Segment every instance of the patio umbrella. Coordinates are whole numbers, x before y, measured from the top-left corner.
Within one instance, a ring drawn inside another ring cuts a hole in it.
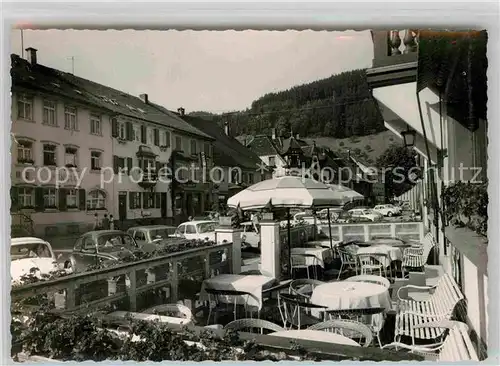
[[[289,261],[291,264],[290,245],[290,208],[323,208],[333,206],[343,205],[344,201],[341,196],[325,184],[311,179],[298,176],[284,176],[259,182],[236,194],[228,199],[227,203],[228,207],[238,207],[243,210],[262,209],[268,207],[287,209]]]
[[[336,184],[328,184],[328,185],[330,189],[338,194],[339,200],[341,200],[345,203],[343,204],[348,203],[354,201],[360,200],[364,200],[365,197],[361,194],[355,191],[348,187],[342,185]]]

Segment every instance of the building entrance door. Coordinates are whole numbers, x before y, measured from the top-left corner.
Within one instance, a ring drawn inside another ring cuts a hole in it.
[[[126,220],[127,216],[127,192],[119,192],[118,202],[119,210],[118,215],[119,213],[119,218],[120,222],[122,222]]]
[[[162,218],[166,218],[167,216],[167,193],[165,192],[161,192],[161,200],[160,204],[161,208],[161,216]]]

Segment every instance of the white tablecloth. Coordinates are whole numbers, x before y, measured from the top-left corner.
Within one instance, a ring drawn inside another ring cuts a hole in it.
[[[357,254],[371,254],[375,253],[382,254],[386,254],[388,257],[389,263],[385,263],[386,268],[391,264],[390,262],[397,260],[401,261],[403,256],[402,250],[398,247],[394,247],[390,245],[384,244],[378,244],[367,247],[363,247],[358,249]]]
[[[370,283],[358,282],[340,281],[325,283],[314,288],[311,298],[311,302],[318,305],[327,306],[329,310],[353,309],[374,308],[382,307],[389,310],[391,306],[391,299],[387,288],[381,285]]]
[[[250,306],[255,306],[261,309],[262,305],[262,290],[272,286],[275,282],[274,278],[261,275],[247,275],[223,274],[203,281],[200,293],[200,301],[208,301],[209,297],[206,291],[206,288],[217,290],[231,290],[245,292],[250,294],[250,296],[238,296],[236,299],[237,304],[246,304]],[[230,303],[235,301],[234,297],[230,298],[221,298],[220,300]]]
[[[280,331],[269,334],[269,335],[287,338],[310,340],[321,342],[324,342],[354,346],[361,346],[353,340],[342,335],[330,332],[325,331],[313,330],[289,330],[287,331]]]
[[[305,258],[306,265],[310,266],[317,265],[322,266],[320,267],[325,268],[325,263],[328,263],[332,261],[332,251],[328,248],[319,248],[309,247],[305,248],[291,248],[291,254],[303,254],[312,255],[316,258],[310,257]]]

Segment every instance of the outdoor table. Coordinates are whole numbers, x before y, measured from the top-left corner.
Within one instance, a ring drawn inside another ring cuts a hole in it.
[[[389,260],[389,263],[383,263],[386,267],[390,266],[391,262],[396,261],[402,261],[403,255],[401,248],[393,246],[386,244],[381,244],[377,245],[373,245],[368,247],[363,247],[358,249],[356,254],[386,254]]]
[[[305,243],[305,246],[309,247],[320,246],[326,248],[330,248],[330,240],[328,239],[324,239],[326,240],[322,240],[310,241]],[[332,246],[335,248],[337,245],[341,243],[341,241],[332,240]]]
[[[409,247],[415,245],[415,243],[406,243],[401,241],[401,240],[389,238],[377,238],[370,240],[366,243],[368,243],[371,245],[388,245],[394,247],[404,248]]]
[[[331,249],[327,248],[321,248],[309,247],[307,248],[291,248],[291,254],[302,254],[313,255],[316,259],[309,257],[305,257],[306,265],[311,266],[317,265],[325,269],[325,263],[330,263],[332,260],[332,254]]]
[[[237,296],[236,303],[241,305],[246,304],[250,306],[256,307],[260,310],[262,307],[262,290],[271,287],[276,281],[274,278],[261,275],[249,275],[223,274],[203,281],[200,293],[200,301],[210,301],[209,296],[206,291],[207,288],[215,290],[226,291],[238,291],[250,294],[249,296]],[[234,299],[225,299],[222,296],[221,301],[231,303],[235,301]]]
[[[342,335],[330,332],[317,330],[309,330],[292,330],[280,331],[269,334],[269,335],[274,336],[297,339],[308,340],[331,343],[347,345],[360,347],[360,344],[349,338]]]
[[[310,302],[314,304],[325,306],[330,310],[354,309],[377,308],[391,309],[391,300],[388,289],[381,285],[371,283],[343,281],[325,283],[315,287],[311,297]],[[318,313],[313,315],[319,316],[319,312],[315,311]]]

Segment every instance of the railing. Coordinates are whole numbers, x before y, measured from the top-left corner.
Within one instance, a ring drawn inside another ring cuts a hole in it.
[[[292,248],[299,246],[304,242],[310,241],[314,239],[315,230],[315,226],[312,224],[307,224],[305,225],[301,225],[292,227],[290,231],[290,243]],[[282,227],[280,230],[280,241],[282,245],[288,245],[288,232],[287,228]]]
[[[418,37],[418,30],[407,29],[403,30],[377,31],[371,32],[374,46],[374,52],[373,67],[379,67],[390,66],[398,64],[413,62],[417,61]]]
[[[11,298],[12,304],[18,300],[45,294],[50,298],[55,308],[71,312],[108,305],[117,309],[134,311],[165,302],[174,303],[179,300],[190,300],[193,304],[201,287],[202,280],[223,273],[232,273],[232,243],[226,243],[210,247],[194,249],[130,263],[125,263],[109,268],[74,274],[51,280],[13,287],[11,291]]]
[[[11,237],[17,237],[22,236],[33,235],[34,233],[33,221],[30,216],[22,213],[11,213]]]
[[[332,238],[335,241],[339,241],[360,240],[367,241],[376,236],[383,237],[397,237],[406,240],[416,240],[421,241],[424,236],[424,226],[422,222],[386,222],[382,223],[371,223],[349,224],[332,224],[331,227],[330,235],[328,235],[328,224],[321,224],[320,227],[321,232]]]

